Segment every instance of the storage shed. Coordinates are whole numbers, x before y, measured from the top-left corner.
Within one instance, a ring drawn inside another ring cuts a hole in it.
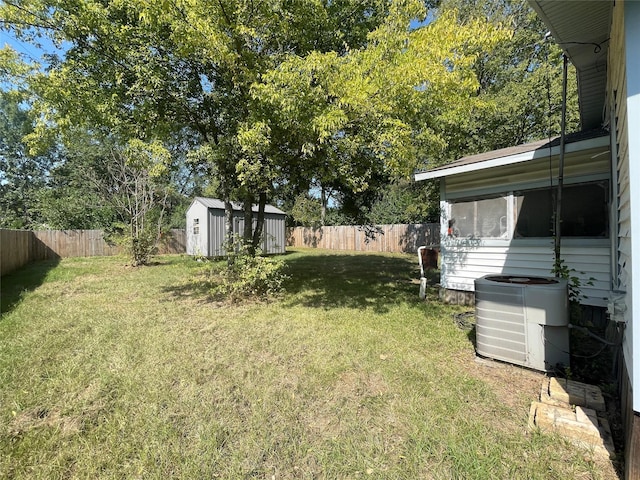
[[[225,216],[224,201],[217,199],[201,197],[196,197],[187,210],[186,215],[187,243],[187,255],[200,255],[208,257],[225,256],[226,252],[224,248],[225,238]],[[280,254],[285,253],[286,240],[285,231],[285,212],[271,205],[266,205],[262,241],[260,247],[265,254]],[[244,228],[244,219],[242,205],[233,202],[233,233],[242,236]],[[253,209],[255,215],[258,211],[258,207],[254,204]]]
[[[441,188],[441,284],[445,298],[454,303],[469,303],[473,301],[474,281],[486,275],[551,276],[554,262],[554,240],[552,235],[554,195],[556,190],[559,152],[558,138],[503,149],[463,158],[456,162],[415,175],[415,180],[439,179]],[[610,138],[606,132],[596,130],[568,136],[565,153],[562,223],[562,256],[566,265],[580,280],[580,302],[585,305],[605,307],[610,296],[615,268],[610,238],[615,235],[616,212],[612,202],[616,195],[611,180]]]

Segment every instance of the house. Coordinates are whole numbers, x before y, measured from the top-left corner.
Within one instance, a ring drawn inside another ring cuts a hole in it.
[[[186,215],[187,241],[187,255],[200,255],[208,257],[226,256],[225,245],[225,213],[224,202],[218,199],[196,197],[187,210]],[[265,210],[263,233],[263,237],[260,247],[264,253],[269,254],[285,253],[286,240],[285,231],[285,213],[274,206],[266,205]],[[233,202],[233,234],[242,236],[244,229],[244,216],[242,205]],[[255,227],[255,215],[258,211],[258,207],[253,205]]]
[[[552,195],[557,186],[557,177],[549,172],[557,172],[560,146],[557,138],[466,157],[448,165],[415,175],[416,180],[440,179],[441,192],[441,285],[445,298],[455,299],[455,303],[473,303],[474,280],[488,274],[535,276],[551,276],[554,263],[554,239],[552,235]],[[603,307],[607,305],[611,290],[611,250],[612,222],[610,176],[609,136],[602,129],[570,136],[566,138],[563,201],[562,256],[566,265],[580,280],[580,295],[583,304]]]
[[[607,134],[580,140],[573,138],[566,146],[567,164],[565,172],[569,206],[562,219],[572,224],[563,228],[562,255],[570,266],[595,278],[593,287],[584,285],[582,302],[608,306],[610,321],[617,322],[623,333],[619,378],[625,436],[625,479],[640,478],[640,180],[640,28],[640,2],[625,0],[564,1],[550,0],[528,0],[547,26],[552,38],[563,50],[576,69],[582,131],[604,129]],[[547,228],[545,191],[554,179],[545,179],[547,186],[542,185],[541,168],[545,161],[553,168],[559,148],[542,142],[467,158],[439,170],[417,175],[416,179],[440,178],[442,187],[443,223],[443,286],[467,293],[479,266],[490,271],[522,269],[528,272],[547,270],[549,264],[540,241],[532,232],[540,234]],[[580,209],[592,203],[597,212],[594,218],[579,218]],[[519,221],[523,211],[534,218]],[[572,238],[572,232],[582,233]]]
[[[611,288],[620,292],[619,301],[611,302],[613,320],[624,325],[620,379],[623,417],[626,436],[625,464],[626,478],[640,478],[640,182],[640,87],[640,2],[618,0],[614,1],[560,2],[549,0],[528,0],[550,31],[555,42],[559,44],[576,68],[582,129],[604,126],[608,127],[610,137],[613,213],[613,233],[611,237],[612,267]]]

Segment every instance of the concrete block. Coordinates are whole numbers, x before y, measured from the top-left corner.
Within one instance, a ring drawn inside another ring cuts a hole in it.
[[[615,453],[610,428],[607,420],[598,416],[595,410],[578,406],[574,410],[561,406],[538,402],[533,402],[531,406],[528,424],[530,429],[538,428],[544,432],[554,432],[568,439],[578,445],[592,449],[596,454],[611,458]]]
[[[575,381],[552,377],[544,380],[542,385],[540,398],[543,403],[560,406],[577,406],[586,407],[601,412],[606,411],[606,405],[601,391],[599,387]]]
[[[442,302],[449,304],[471,306],[475,306],[475,293],[473,292],[464,291],[448,289],[444,288],[439,288],[439,297]]]

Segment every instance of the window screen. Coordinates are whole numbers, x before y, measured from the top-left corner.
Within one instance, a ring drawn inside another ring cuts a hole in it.
[[[608,201],[609,195],[607,182],[585,184],[565,186],[562,191],[561,228],[561,233],[563,237],[609,238]],[[553,213],[555,202],[556,189],[547,188],[516,193],[516,212],[517,218],[513,237],[553,237],[554,218]]]
[[[502,238],[508,234],[507,219],[507,198],[503,197],[498,197],[462,202],[456,202],[451,205],[451,216],[449,234],[453,236],[481,238]]]

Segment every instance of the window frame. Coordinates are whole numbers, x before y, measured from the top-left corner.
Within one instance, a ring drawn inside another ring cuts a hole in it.
[[[443,220],[442,224],[448,238],[455,237],[466,238],[491,242],[497,241],[516,242],[521,243],[547,241],[553,238],[552,232],[549,236],[516,236],[515,232],[518,221],[518,200],[523,193],[537,191],[548,191],[552,194],[557,185],[551,186],[534,186],[515,189],[505,192],[492,192],[491,194],[477,195],[466,197],[455,197],[446,201],[446,210],[447,218]],[[461,235],[455,233],[455,224],[452,232],[450,221],[455,220],[453,213],[455,204],[468,203],[476,203],[497,198],[503,198],[506,202],[506,233],[498,237],[492,236]],[[604,206],[605,224],[602,231],[604,235],[597,236],[593,235],[571,235],[563,234],[563,239],[569,240],[610,241],[612,216],[611,205],[611,178],[599,178],[565,183],[564,189],[588,186],[604,186]],[[553,210],[553,201],[550,206]]]

